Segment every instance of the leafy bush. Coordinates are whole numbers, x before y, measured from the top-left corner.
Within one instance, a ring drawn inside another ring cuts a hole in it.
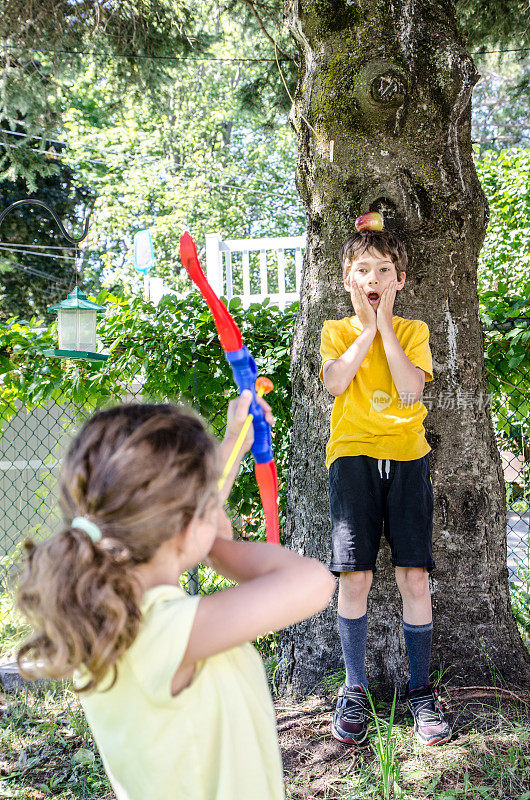
[[[492,397],[492,411],[497,429],[509,449],[516,453],[522,451],[529,434],[530,360],[528,352],[530,341],[530,151],[517,148],[496,152],[486,152],[477,159],[477,170],[490,205],[490,221],[479,261],[479,295],[481,316],[486,330],[485,357],[489,390]]]
[[[82,418],[98,408],[121,400],[140,382],[142,399],[158,401],[168,400],[185,402],[195,407],[209,423],[214,433],[219,436],[223,435],[227,401],[236,395],[231,370],[225,359],[211,315],[200,296],[193,294],[185,298],[165,295],[157,308],[140,298],[122,297],[100,293],[96,302],[108,305],[108,312],[99,322],[98,333],[111,355],[103,365],[80,361],[64,361],[45,357],[42,352],[55,342],[57,322],[47,326],[35,319],[26,323],[12,320],[0,326],[0,418],[6,421],[15,411],[17,402],[31,408],[53,402],[60,404],[75,404]],[[291,424],[290,377],[290,348],[297,303],[283,312],[266,302],[243,309],[239,298],[230,302],[230,310],[241,328],[245,343],[254,356],[261,374],[267,374],[274,382],[275,390],[269,397],[277,422],[273,434],[273,445],[281,487],[280,508],[285,507],[284,498]],[[252,467],[252,458],[248,456],[243,470],[231,494],[230,505],[238,514],[247,535],[261,535],[264,531],[259,498]]]
[[[491,399],[491,407],[496,429],[510,450],[517,454],[523,451],[524,442],[528,440],[530,432],[530,361],[529,357],[530,335],[530,314],[527,319],[520,317],[527,307],[530,285],[530,281],[508,295],[508,285],[503,282],[499,283],[497,290],[485,291],[481,294],[482,317],[487,329],[485,340],[485,364],[488,387]]]
[[[479,267],[479,293],[490,290],[497,290],[500,300],[504,293],[498,284],[505,283],[507,294],[519,294],[521,287],[530,281],[530,149],[511,148],[500,152],[494,151],[486,152],[476,159],[476,166],[479,178],[488,199],[490,210],[490,219],[484,244],[480,254]]]

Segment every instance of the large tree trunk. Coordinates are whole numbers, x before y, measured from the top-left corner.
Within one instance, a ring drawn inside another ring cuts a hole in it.
[[[338,251],[361,211],[378,210],[384,214],[388,227],[399,226],[407,231],[410,258],[406,284],[395,307],[398,315],[425,320],[430,328],[436,381],[425,390],[433,399],[426,423],[434,488],[434,555],[437,566],[431,581],[434,612],[433,667],[448,670],[445,677],[455,682],[490,682],[495,675],[517,684],[530,681],[530,658],[519,637],[511,611],[506,564],[506,517],[503,476],[486,398],[482,332],[476,288],[477,258],[487,225],[487,205],[473,166],[470,136],[470,97],[478,75],[458,33],[452,2],[438,0],[292,0],[288,3],[289,25],[300,50],[302,64],[292,118],[299,140],[298,186],[308,214],[308,238],[301,300],[292,353],[293,405],[294,419],[289,491],[287,537],[290,547],[326,561],[330,553],[330,531],[324,458],[332,399],[319,380],[319,335],[324,320],[352,315],[349,297],[343,290]],[[387,544],[383,543],[369,603],[368,675],[371,682],[387,690],[405,685],[408,667],[401,625],[401,606]],[[283,689],[305,694],[327,674],[342,667],[335,612],[332,606],[320,615],[287,631],[282,638]]]

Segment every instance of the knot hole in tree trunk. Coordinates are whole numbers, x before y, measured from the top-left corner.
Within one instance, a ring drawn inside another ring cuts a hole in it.
[[[404,119],[403,111],[408,94],[409,78],[407,71],[398,64],[387,59],[375,58],[366,63],[361,69],[355,82],[355,92],[359,107],[364,116],[374,125],[378,127],[387,127],[393,135],[399,135],[403,125]]]

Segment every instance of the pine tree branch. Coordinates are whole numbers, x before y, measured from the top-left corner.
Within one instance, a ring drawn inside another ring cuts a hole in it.
[[[292,61],[291,57],[280,49],[277,44],[274,38],[267,30],[263,21],[257,12],[252,0],[242,0],[251,10],[257,21],[259,26],[264,34],[275,47],[278,53],[284,58],[288,60]]]

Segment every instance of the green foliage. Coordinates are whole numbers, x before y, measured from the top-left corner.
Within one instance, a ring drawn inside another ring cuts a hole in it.
[[[229,13],[210,0],[200,0],[194,7],[195,19],[188,19],[182,30],[194,44],[199,36],[211,43],[207,56],[187,53],[182,60],[175,48],[169,61],[159,57],[167,51],[144,46],[143,55],[157,53],[153,62],[112,58],[114,45],[100,43],[110,31],[98,30],[85,58],[50,61],[53,54],[39,53],[38,71],[46,73],[47,81],[32,106],[30,69],[27,90],[20,81],[21,102],[28,108],[22,122],[14,97],[6,99],[5,116],[13,120],[0,126],[0,156],[23,159],[25,153],[56,170],[46,184],[36,176],[31,184],[53,205],[65,198],[71,210],[62,217],[91,215],[90,235],[82,246],[81,268],[83,285],[97,294],[101,287],[120,292],[125,284],[136,294],[142,281],[132,264],[132,242],[135,231],[150,226],[157,258],[152,273],[176,290],[184,286],[177,257],[177,232],[188,228],[201,246],[207,232],[237,237],[299,234],[306,222],[294,184],[295,138],[277,104],[278,71],[273,44],[256,31],[259,26],[249,9],[238,2]],[[38,301],[52,289],[61,260],[25,257],[24,263],[50,275],[46,293],[41,290],[46,278],[13,267],[10,272],[10,305],[3,316],[42,314],[46,304]],[[22,236],[3,226],[4,241],[51,244],[36,225]],[[58,199],[59,190],[67,188],[62,177],[68,171],[79,187],[90,187],[90,197],[71,191]],[[126,79],[126,73],[136,65],[156,65],[157,75]],[[78,39],[98,2],[87,2],[81,28],[72,34],[77,47],[82,45]],[[143,29],[124,46],[124,52],[140,46],[148,32]],[[134,13],[124,5],[116,10],[112,25],[119,25],[118,15]],[[0,184],[6,204],[12,198],[12,186]],[[19,61],[12,59],[13,86],[17,83]],[[291,62],[281,62],[288,81],[293,75]],[[24,195],[28,178],[25,172],[16,189]],[[56,21],[60,32],[67,10],[62,9]],[[17,291],[23,280],[36,291]],[[13,307],[18,296],[26,302],[23,309]],[[55,114],[53,124],[46,117],[54,108],[62,113]],[[81,6],[74,4],[69,11],[75,18]],[[145,0],[139,14],[154,3]],[[101,55],[92,54],[101,44]]]
[[[492,409],[497,429],[514,452],[519,452],[528,438],[530,410],[530,360],[529,356],[530,336],[530,150],[512,149],[499,152],[488,152],[477,160],[477,170],[490,204],[490,221],[479,264],[479,293],[481,316],[486,329],[485,358],[488,382],[492,398]]]
[[[178,231],[189,230],[200,245],[206,233],[217,232],[224,236],[239,237],[299,234],[305,222],[294,184],[295,138],[283,119],[264,127],[261,120],[248,115],[237,115],[237,92],[256,67],[212,61],[186,63],[173,70],[174,82],[165,90],[164,103],[156,107],[149,98],[124,97],[119,106],[112,106],[110,76],[95,88],[95,70],[90,67],[78,82],[71,106],[63,115],[67,138],[73,143],[63,158],[75,168],[80,183],[91,186],[98,199],[93,210],[85,275],[96,292],[102,279],[109,288],[125,284],[137,289],[140,280],[132,265],[132,240],[134,232],[149,226],[153,237],[156,261],[152,271],[173,288],[182,288],[177,257]]]
[[[54,0],[41,0],[37,3],[29,3],[25,0],[3,0],[0,22],[0,41],[3,45],[0,66],[14,70],[12,92],[5,94],[7,118],[12,118],[18,110],[27,124],[37,118],[33,109],[42,107],[40,130],[57,133],[60,121],[60,110],[49,99],[62,96],[63,104],[76,73],[82,72],[88,61],[99,63],[103,58],[112,68],[112,81],[117,99],[122,92],[153,91],[166,80],[166,59],[204,53],[212,37],[204,31],[203,21],[196,18],[195,5],[184,0],[86,0],[59,3]],[[31,93],[31,84],[23,81],[25,72],[33,75],[42,91]]]
[[[46,156],[48,145],[44,131],[51,132],[59,122],[61,97],[57,84],[52,78],[52,70],[49,59],[38,60],[33,53],[22,50],[8,50],[8,43],[4,42],[5,49],[0,56],[1,89],[0,94],[0,181],[16,182],[21,179],[31,192],[35,191],[38,177],[45,178],[58,173],[58,166],[52,158]],[[36,130],[43,133],[36,140],[23,135],[28,130]],[[4,12],[0,19],[5,20]]]
[[[492,151],[483,153],[475,159],[478,175],[490,205],[490,220],[484,245],[480,254],[479,269],[480,292],[495,290],[502,296],[505,292],[518,292],[530,279],[530,150],[512,148],[498,152]],[[503,290],[498,288],[500,283],[507,287]]]
[[[529,364],[530,326],[515,320],[511,329],[486,334],[485,360],[491,403],[491,407],[497,430],[510,450],[516,454],[524,452],[524,442],[528,441],[530,412],[530,368]],[[487,310],[484,314],[484,318],[502,326],[527,305],[528,294],[522,297],[501,298],[496,292],[492,297],[486,293],[482,297]],[[530,282],[524,289],[530,293]]]
[[[2,19],[0,25],[0,37],[27,47],[36,47],[47,42],[50,47],[68,46],[82,49],[88,46],[106,46],[109,52],[133,53],[137,50],[146,55],[169,55],[177,49],[190,50],[195,42],[182,30],[186,24],[191,26],[192,8],[182,0],[125,0],[106,2],[102,0],[81,0],[75,3],[58,3],[54,0],[42,0],[38,3],[29,3],[25,0],[4,0]]]
[[[500,48],[521,48],[528,44],[527,7],[519,0],[493,0],[487,4],[479,0],[457,0],[456,7],[461,29],[469,45],[474,48],[479,47],[484,50],[489,46],[494,45]]]
[[[277,68],[276,57],[283,59],[285,79],[294,91],[295,67],[287,51],[289,37],[283,26],[279,2],[259,10],[267,29],[246,4],[239,2],[221,6],[214,0],[142,0],[138,2],[104,2],[97,0],[59,4],[50,0],[30,5],[24,0],[5,0],[0,23],[0,69],[3,73],[3,91],[0,95],[0,126],[17,132],[22,120],[26,131],[41,139],[38,148],[32,140],[0,134],[0,156],[9,179],[25,178],[32,187],[33,175],[55,167],[37,151],[45,149],[45,138],[64,139],[63,118],[70,108],[85,104],[76,96],[79,85],[84,85],[98,120],[110,111],[115,121],[122,105],[131,101],[152,106],[166,134],[172,133],[172,121],[186,122],[192,130],[198,125],[206,132],[208,120],[215,128],[229,95],[231,99],[227,131],[245,106],[259,126],[271,128],[275,126],[278,107],[285,114],[290,103]],[[210,95],[205,117],[202,101],[204,94]],[[201,148],[203,136],[199,133],[194,142]],[[84,121],[95,122],[88,115]]]
[[[85,416],[99,407],[122,400],[135,382],[140,382],[143,399],[182,401],[192,405],[206,418],[217,437],[224,433],[227,401],[236,394],[230,368],[224,357],[211,315],[200,296],[194,294],[182,299],[166,295],[157,307],[139,298],[124,298],[101,293],[96,302],[108,305],[108,313],[99,322],[98,333],[111,353],[104,365],[50,359],[42,354],[45,349],[55,345],[56,322],[47,328],[33,319],[28,324],[10,320],[0,327],[0,418],[9,419],[18,401],[29,408],[53,401],[60,404],[73,402]],[[241,329],[245,343],[254,356],[260,373],[270,376],[276,387],[270,398],[277,421],[273,434],[275,457],[282,489],[281,508],[285,507],[284,497],[291,424],[289,357],[292,332],[297,304],[284,311],[268,304],[255,304],[244,310],[239,300],[233,300],[229,307]],[[230,504],[237,512],[246,535],[261,535],[264,530],[251,456],[247,456],[243,470],[231,493]]]

